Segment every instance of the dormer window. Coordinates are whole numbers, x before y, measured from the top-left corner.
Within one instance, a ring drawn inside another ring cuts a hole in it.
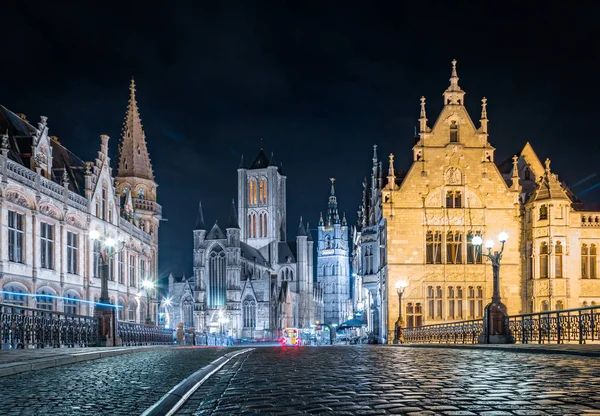
[[[539,210],[539,220],[547,220],[548,218],[548,209],[546,205],[542,205]]]
[[[531,171],[527,168],[525,168],[524,173],[524,180],[531,180]]]
[[[455,120],[451,122],[450,129],[450,142],[458,142],[458,126]]]

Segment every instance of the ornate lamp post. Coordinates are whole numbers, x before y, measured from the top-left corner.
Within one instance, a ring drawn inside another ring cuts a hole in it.
[[[491,303],[485,306],[484,315],[484,326],[483,333],[479,338],[479,343],[496,344],[513,342],[506,326],[506,319],[508,315],[506,306],[501,302],[499,278],[500,265],[504,248],[509,235],[505,232],[501,232],[498,236],[501,246],[501,250],[492,252],[494,245],[494,240],[485,240],[485,247],[488,253],[482,252],[481,248],[483,241],[481,236],[476,236],[472,238],[472,243],[476,248],[479,254],[488,258],[491,262],[493,270],[493,293]]]
[[[124,249],[125,241],[118,241],[111,237],[106,235],[101,235],[99,231],[95,230],[91,230],[89,236],[94,241],[98,241],[100,245],[100,255],[98,259],[101,281],[101,291],[99,301],[95,306],[94,315],[99,321],[99,333],[98,342],[99,346],[116,346],[120,345],[120,340],[117,335],[117,325],[116,306],[110,304],[110,300],[108,292],[109,259]]]
[[[155,286],[153,282],[149,280],[145,280],[143,281],[142,282],[142,286],[145,290],[146,294],[147,311],[145,320],[145,324],[152,324],[152,318],[150,315],[150,305],[151,299],[150,294],[149,292],[154,289]]]
[[[399,310],[398,314],[398,318],[395,324],[394,340],[393,341],[394,344],[402,344],[404,341],[402,330],[403,330],[404,323],[402,313],[402,297],[408,284],[408,282],[401,280],[396,282],[395,286],[398,296]]]

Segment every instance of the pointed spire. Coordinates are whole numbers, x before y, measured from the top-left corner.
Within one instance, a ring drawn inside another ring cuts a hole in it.
[[[519,159],[517,155],[514,155],[512,159],[513,160],[512,179],[512,186],[513,190],[517,190],[520,188],[519,183],[518,164],[518,159]]]
[[[487,107],[487,98],[483,97],[481,101],[482,103],[481,120],[480,118],[481,132],[484,133],[488,134],[488,128]]]
[[[427,131],[427,120],[425,106],[426,100],[424,96],[422,96],[420,100],[421,104],[420,116],[419,121],[420,128],[420,132],[423,133]],[[416,130],[415,132],[415,137],[416,135]]]
[[[205,224],[201,201],[199,202],[197,218],[195,229],[196,230],[205,230]]]
[[[388,182],[388,186],[390,190],[394,190],[395,180],[394,159],[394,155],[391,153],[389,156],[389,163]]]
[[[320,212],[320,217],[318,225],[321,226],[323,226],[324,225],[324,221],[323,214],[324,213]]]
[[[335,190],[334,186],[335,178],[330,178],[331,184],[331,188],[330,195],[333,196],[335,195]]]
[[[306,224],[307,241],[313,241],[312,234],[310,230],[310,226],[308,221]]]
[[[444,105],[464,105],[464,96],[465,92],[461,90],[460,86],[458,84],[458,80],[459,80],[456,67],[457,61],[453,59],[452,64],[452,71],[450,81],[450,85],[444,93]]]
[[[237,211],[235,203],[235,199],[232,199],[231,211],[230,212],[228,227],[226,228],[235,228],[239,229],[241,227],[239,227]]]
[[[334,224],[339,224],[339,216],[337,208],[337,199],[335,195],[335,190],[334,186],[335,178],[330,178],[331,184],[331,192],[329,198],[328,207],[327,222],[327,226],[331,227]]]
[[[135,95],[136,89],[133,77],[130,86],[130,97],[124,124],[121,143],[119,148],[120,156],[120,160],[117,177],[136,177],[145,179],[154,180],[152,168],[147,148],[146,140]]]
[[[550,166],[551,162],[551,161],[548,157],[545,161],[545,171],[548,176],[551,172]]]
[[[275,152],[271,152],[271,158],[270,156],[269,166],[277,166],[275,162],[274,153]]]
[[[244,157],[242,153],[240,163],[238,167],[238,169],[245,169],[246,167],[245,168]]]
[[[297,237],[306,236],[307,236],[306,231],[304,227],[302,217],[300,217],[300,220],[297,232]]]
[[[345,226],[347,225],[347,221],[345,212],[344,211],[342,221],[342,225]]]

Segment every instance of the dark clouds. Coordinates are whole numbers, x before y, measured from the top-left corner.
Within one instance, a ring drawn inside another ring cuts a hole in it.
[[[47,2],[3,5],[3,53],[0,102],[16,112],[24,112],[35,123],[41,114],[48,116],[51,132],[83,159],[94,159],[103,132],[110,135],[115,169],[116,149],[127,104],[129,79],[134,75],[138,86],[138,98],[165,217],[170,221],[161,224],[161,273],[191,271],[191,235],[198,199],[202,198],[207,222],[226,222],[231,198],[237,195],[237,167],[242,153],[249,163],[257,153],[263,137],[265,150],[283,161],[288,178],[288,223],[293,236],[300,215],[315,224],[328,199],[329,177],[335,177],[341,207],[353,220],[361,195],[361,178],[368,173],[373,144],[378,143],[382,160],[394,151],[398,169],[408,169],[421,94],[426,96],[429,122],[432,126],[442,105],[441,95],[448,83],[451,59],[457,58],[461,85],[467,93],[467,106],[474,121],[479,120],[481,96],[489,98],[490,138],[500,160],[509,157],[530,140],[542,159],[549,157],[560,178],[573,183],[597,171],[597,134],[592,126],[596,117],[598,52],[594,18],[598,6],[574,10],[564,3],[555,8],[549,2],[488,5],[469,2],[394,3],[225,1],[221,2],[170,2],[151,7],[144,3]],[[598,188],[585,193],[586,200],[600,200]]]

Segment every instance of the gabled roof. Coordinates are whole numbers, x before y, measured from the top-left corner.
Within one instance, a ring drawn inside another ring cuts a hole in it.
[[[253,247],[243,242],[240,242],[240,247],[243,257],[252,262],[256,259],[256,263],[264,264],[268,263],[264,256],[260,252],[260,251]]]
[[[569,195],[570,191],[558,181],[558,176],[550,171],[550,160],[546,158],[546,167],[544,173],[536,183],[536,187],[529,201],[530,202],[549,199],[566,199],[570,201],[571,199]]]
[[[278,264],[284,264],[288,263],[287,258],[289,258],[291,263],[296,263],[296,242],[279,242],[278,249]]]
[[[258,169],[267,168],[270,164],[269,158],[267,156],[264,152],[262,148],[259,153],[252,163],[250,167],[250,169]]]
[[[215,223],[210,231],[206,237],[206,240],[213,240],[226,239],[227,237],[219,227],[217,223],[215,221]]]

